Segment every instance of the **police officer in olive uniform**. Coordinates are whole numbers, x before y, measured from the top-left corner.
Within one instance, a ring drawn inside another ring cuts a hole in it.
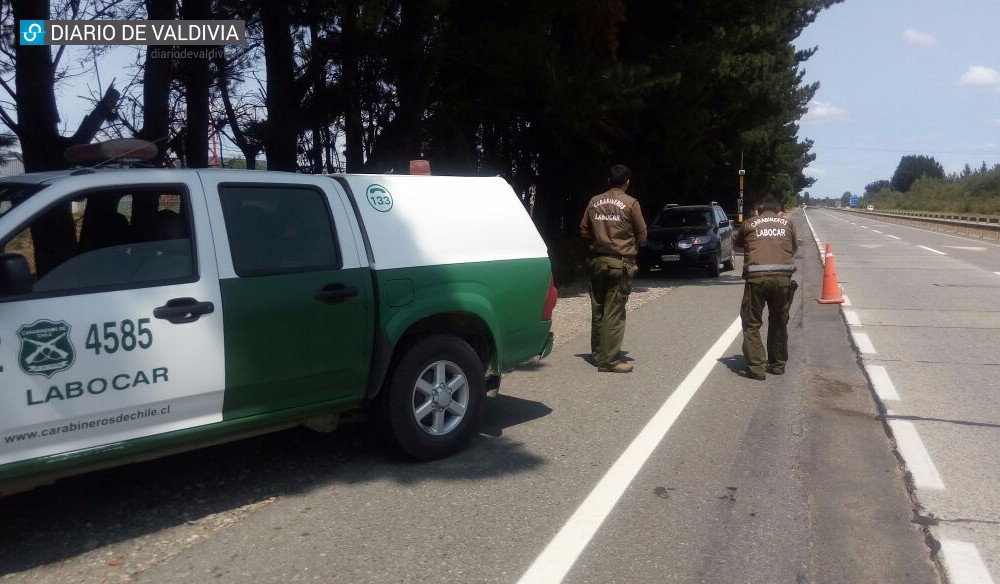
[[[634,366],[619,359],[625,328],[627,300],[631,290],[631,281],[636,271],[637,243],[646,241],[647,229],[638,201],[625,193],[630,183],[631,170],[622,165],[616,165],[611,168],[609,179],[610,190],[593,197],[588,204],[580,225],[581,238],[591,240],[588,267],[592,313],[591,350],[600,372],[629,373]]]
[[[787,325],[793,290],[792,274],[795,270],[794,257],[797,250],[797,240],[794,225],[780,214],[781,207],[773,197],[766,197],[761,204],[759,215],[742,223],[733,244],[746,251],[744,270],[745,285],[741,308],[743,332],[743,352],[747,367],[738,372],[741,376],[757,380],[765,380],[765,358],[767,363],[767,372],[778,375],[783,374],[788,357],[787,338]],[[766,354],[761,339],[760,330],[765,303],[769,312]]]

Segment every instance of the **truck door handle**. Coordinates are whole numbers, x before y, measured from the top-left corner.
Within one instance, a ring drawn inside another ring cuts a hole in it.
[[[164,306],[156,307],[153,312],[154,317],[158,319],[163,319],[174,324],[182,324],[196,321],[203,315],[214,312],[214,304],[211,302],[200,302],[193,298],[187,297],[182,298],[176,298],[168,300]]]
[[[325,286],[321,289],[314,292],[314,298],[326,303],[338,303],[352,297],[358,296],[358,288],[345,286],[339,283],[333,283]]]

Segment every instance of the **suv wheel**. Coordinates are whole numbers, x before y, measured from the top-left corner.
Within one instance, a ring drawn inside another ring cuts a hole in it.
[[[726,271],[730,271],[735,270],[735,250],[731,250],[730,256],[727,260],[723,262],[723,269]]]
[[[707,273],[709,277],[720,277],[721,250],[715,254],[713,262],[708,265]]]

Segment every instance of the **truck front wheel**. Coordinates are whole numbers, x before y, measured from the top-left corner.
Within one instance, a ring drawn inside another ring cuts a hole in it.
[[[462,339],[449,335],[432,335],[424,338],[409,346],[396,363],[386,388],[384,413],[388,437],[405,455],[418,460],[431,460],[449,456],[464,447],[477,430],[484,410],[485,376],[484,368],[475,351]]]

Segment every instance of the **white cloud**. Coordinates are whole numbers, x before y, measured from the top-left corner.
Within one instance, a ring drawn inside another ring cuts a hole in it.
[[[937,38],[930,34],[913,29],[908,29],[903,32],[903,39],[906,43],[920,46],[929,47],[937,44]]]
[[[990,67],[974,65],[969,67],[965,73],[963,73],[959,80],[959,85],[964,86],[991,87],[1000,93],[1000,71]]]
[[[993,122],[991,123],[998,125],[1000,125],[1000,118],[996,118],[990,121]]]
[[[830,103],[813,100],[809,105],[808,111],[802,119],[802,123],[818,123],[834,121],[842,121],[848,119],[848,111]]]
[[[983,150],[992,151],[996,151],[998,148],[998,144],[993,142],[989,143],[983,144],[983,145],[979,147]]]
[[[803,174],[808,177],[819,178],[827,175],[828,171],[821,168],[807,167],[803,170]]]

